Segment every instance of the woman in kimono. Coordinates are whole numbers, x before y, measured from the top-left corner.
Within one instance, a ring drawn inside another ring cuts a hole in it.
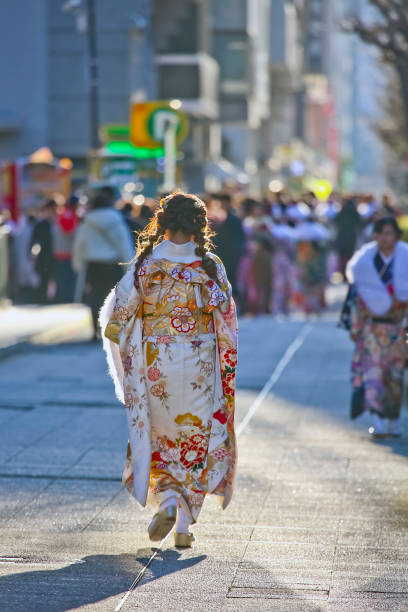
[[[408,245],[399,241],[400,231],[394,218],[382,218],[375,223],[374,229],[376,241],[366,245],[356,252],[347,267],[347,275],[351,287],[342,316],[343,326],[348,328],[355,343],[355,350],[352,365],[352,376],[354,411],[353,418],[366,409],[371,413],[373,423],[369,431],[374,437],[401,436],[400,415],[403,387],[403,373],[407,357],[406,330],[406,318],[408,311]]]
[[[126,274],[107,298],[101,313],[101,326],[105,331],[104,345],[119,396],[125,404],[129,433],[127,460],[123,476],[124,485],[144,507],[148,500],[157,510],[148,528],[150,539],[157,542],[165,537],[176,523],[175,546],[190,546],[194,539],[188,527],[196,522],[206,494],[211,493],[218,495],[225,509],[232,496],[236,458],[234,426],[234,396],[237,353],[237,324],[235,307],[222,261],[209,251],[211,244],[205,205],[197,196],[177,192],[164,199],[151,222],[139,236],[137,254]]]
[[[265,214],[265,207],[259,202],[250,198],[246,198],[241,205],[244,213],[243,228],[246,238],[246,251],[240,262],[238,276],[239,289],[242,296],[245,313],[262,314],[271,312],[272,282],[272,261],[273,241],[271,231],[273,224],[269,215]]]
[[[306,314],[319,314],[325,306],[326,267],[327,244],[330,236],[328,231],[317,219],[314,215],[310,214],[308,218],[298,224],[296,228],[298,281],[300,286],[301,303]]]
[[[296,252],[296,231],[286,222],[284,218],[276,219],[271,231],[274,241],[273,268],[273,315],[285,315],[289,314],[290,306],[294,285],[294,281],[296,274],[296,264],[295,260]]]

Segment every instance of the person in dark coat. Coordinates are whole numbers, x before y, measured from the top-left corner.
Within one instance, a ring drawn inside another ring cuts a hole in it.
[[[212,230],[217,234],[212,239],[215,249],[215,253],[223,261],[232,289],[234,297],[239,304],[239,299],[237,287],[237,271],[240,258],[243,256],[245,250],[246,236],[242,226],[242,221],[235,213],[231,201],[231,195],[223,193],[212,197],[212,203],[219,201],[220,205],[214,206],[210,205],[209,216]]]
[[[56,220],[57,206],[55,200],[49,200],[42,209],[40,219],[36,224],[34,228],[32,237],[33,251],[36,255],[36,261],[35,263],[36,271],[39,277],[39,284],[37,292],[37,301],[40,305],[49,303],[48,292],[49,282],[53,279],[55,270],[54,269],[53,240],[54,225]]]
[[[356,207],[355,202],[353,198],[348,198],[343,201],[342,208],[334,220],[336,231],[336,247],[339,255],[340,263],[340,270],[344,277],[347,263],[355,252],[358,238],[361,228],[361,219]]]

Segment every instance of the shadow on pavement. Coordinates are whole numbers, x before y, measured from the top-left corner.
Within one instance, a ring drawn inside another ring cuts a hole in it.
[[[147,562],[152,553],[152,549],[139,549],[135,555],[128,554],[114,555],[91,555],[60,569],[23,572],[0,577],[0,593],[3,609],[15,612],[62,612],[101,601],[115,595],[121,596],[131,585],[139,572]],[[143,578],[141,584],[146,584],[166,575],[194,566],[205,559],[206,555],[185,558],[177,551],[168,549],[159,552]]]

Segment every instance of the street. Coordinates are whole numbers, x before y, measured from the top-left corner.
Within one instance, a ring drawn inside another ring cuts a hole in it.
[[[348,421],[348,369],[352,346],[345,333],[336,329],[334,315],[317,320],[275,320],[268,317],[241,320],[238,405],[239,465],[235,495],[229,508],[222,513],[213,497],[208,498],[194,531],[196,541],[192,550],[175,550],[169,538],[121,610],[270,610],[300,612],[406,611],[408,607],[408,580],[405,573],[408,560],[408,469],[406,440],[376,443],[367,438],[365,420],[353,425]],[[0,510],[1,514],[0,587],[1,609],[14,611],[113,610],[153,552],[146,531],[152,510],[139,508],[120,485],[126,447],[125,412],[115,398],[100,345],[82,342],[34,347],[0,361],[2,443],[0,449]],[[248,422],[247,415],[268,378],[273,387]]]

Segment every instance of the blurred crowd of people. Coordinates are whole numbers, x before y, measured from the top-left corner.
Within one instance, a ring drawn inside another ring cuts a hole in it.
[[[371,195],[342,197],[334,192],[327,202],[319,202],[312,192],[305,193],[301,198],[294,199],[285,189],[261,201],[229,193],[213,194],[206,197],[210,220],[216,234],[214,241],[217,253],[225,263],[237,302],[241,313],[282,315],[299,308],[308,314],[321,312],[325,305],[325,288],[329,282],[339,282],[343,280],[347,262],[360,245],[372,239],[373,226],[377,218],[385,216],[400,216],[400,212],[392,203],[387,193],[383,197],[381,203],[377,203]]]
[[[371,195],[341,197],[334,193],[325,204],[318,201],[312,191],[295,200],[285,189],[262,200],[247,197],[230,186],[222,191],[201,196],[207,205],[209,218],[214,234],[213,240],[215,251],[223,261],[241,314],[287,314],[294,309],[317,314],[325,307],[325,289],[329,281],[341,282],[348,261],[359,246],[371,239],[374,221],[383,216],[398,217],[400,213],[386,194],[378,204]],[[18,223],[4,217],[3,222],[9,229],[9,274],[8,295],[16,303],[68,303],[82,300],[90,305],[96,326],[96,316],[103,297],[121,276],[123,269],[117,263],[130,261],[134,255],[135,234],[149,222],[159,201],[145,200],[142,196],[126,201],[119,198],[112,187],[101,187],[90,192],[88,198],[72,196],[65,202],[49,200],[39,209],[19,216]]]

